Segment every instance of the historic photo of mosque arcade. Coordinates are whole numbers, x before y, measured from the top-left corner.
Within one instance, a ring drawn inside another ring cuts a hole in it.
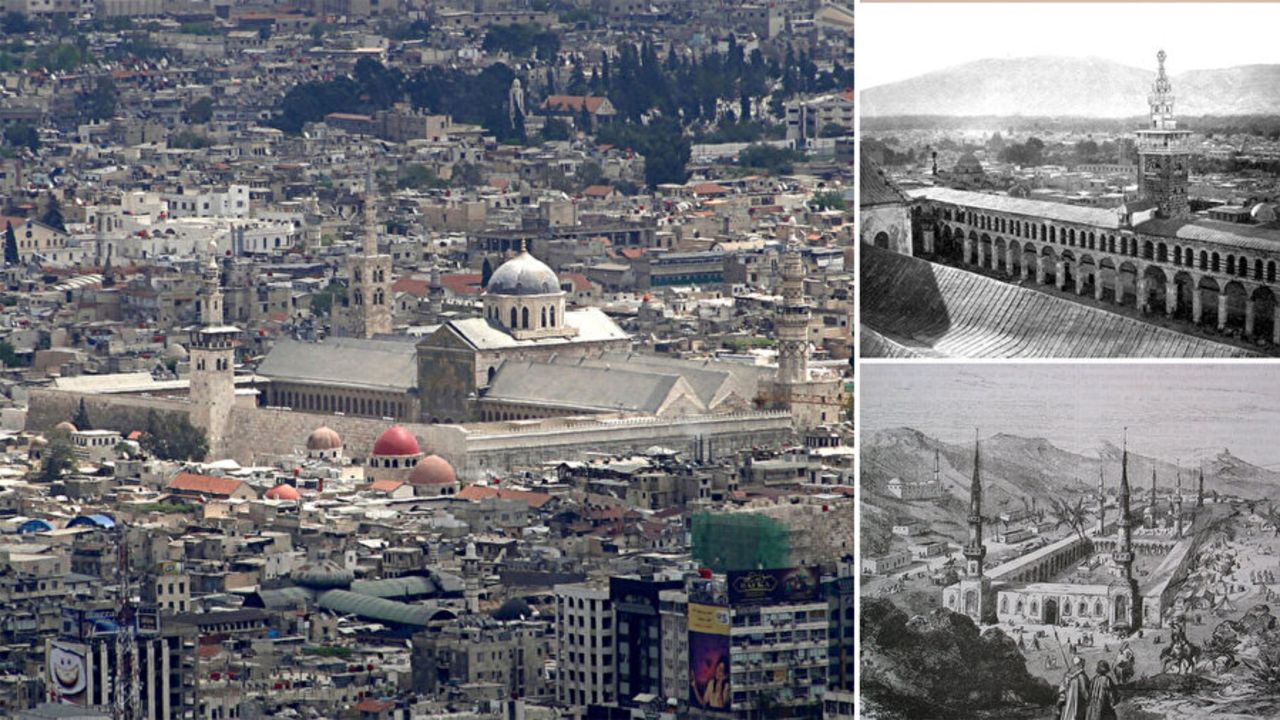
[[[1033,198],[1024,186],[997,194],[937,184],[902,190],[864,155],[860,180],[863,357],[1227,357],[1280,353],[1277,268],[1280,264],[1280,228],[1272,205],[1206,208],[1196,213],[1189,192],[1193,134],[1175,119],[1173,86],[1165,70],[1166,53],[1158,52],[1158,69],[1149,94],[1149,121],[1134,134],[1136,195],[1115,207],[1086,206]]]

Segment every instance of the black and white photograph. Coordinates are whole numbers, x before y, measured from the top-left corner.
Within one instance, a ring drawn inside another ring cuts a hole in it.
[[[1268,4],[896,4],[868,3],[864,9],[860,77],[860,344],[863,357],[1050,358],[1250,358],[1280,355],[1277,266],[1280,262],[1280,54],[1266,31],[1280,20],[1280,6]]]

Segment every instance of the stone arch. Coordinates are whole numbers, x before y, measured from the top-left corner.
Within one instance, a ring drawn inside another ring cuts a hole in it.
[[[991,262],[992,269],[1003,272],[1009,272],[1007,261],[1005,240],[1001,237],[996,237],[992,244],[992,248],[993,256]]]
[[[1166,243],[1160,242],[1156,248],[1156,260],[1159,262],[1168,262],[1168,249]]]
[[[965,259],[965,264],[977,265],[978,262],[980,246],[978,234],[971,230],[968,236],[969,243],[971,247],[966,248],[967,257]]]
[[[1175,296],[1175,304],[1173,317],[1197,322],[1197,319],[1193,316],[1194,296],[1197,286],[1197,281],[1189,272],[1181,271],[1174,274]]]
[[[1130,297],[1135,305],[1137,301],[1139,272],[1136,264],[1129,261],[1124,261],[1117,267],[1116,290],[1116,303],[1122,305],[1130,303]]]
[[[1152,241],[1148,240],[1143,244],[1142,251],[1142,255],[1143,259],[1150,260],[1154,260],[1154,245]]]
[[[1210,256],[1210,271],[1215,272],[1221,272],[1221,261],[1219,253],[1215,251]]]
[[[1079,277],[1078,292],[1083,295],[1095,292],[1096,288],[1098,269],[1097,265],[1094,259],[1091,255],[1086,254],[1081,256],[1077,269],[1077,273]]]
[[[1250,297],[1254,309],[1252,327],[1246,329],[1251,331],[1250,336],[1263,338],[1269,341],[1273,339],[1276,324],[1277,297],[1274,290],[1264,285],[1254,289]]]
[[[1145,295],[1139,299],[1139,306],[1154,312],[1163,314],[1166,310],[1167,296],[1167,284],[1168,276],[1160,266],[1151,264],[1142,269],[1142,277],[1146,282],[1140,284],[1139,288]]]
[[[992,258],[992,242],[989,234],[985,233],[981,235],[978,247],[978,260],[977,264],[983,269],[987,269],[993,267]]]
[[[1106,300],[1109,292],[1111,302],[1117,302],[1120,295],[1117,291],[1117,271],[1115,260],[1110,257],[1104,257],[1099,261],[1095,283],[1095,300]]]
[[[1198,324],[1216,324],[1217,312],[1217,300],[1221,287],[1215,278],[1206,275],[1201,277],[1197,285],[1197,295],[1200,300],[1200,314],[1193,320]]]
[[[881,231],[874,236],[873,242],[876,247],[884,249],[889,249],[889,237],[887,233],[883,231]]]
[[[1222,290],[1226,295],[1226,316],[1224,325],[1227,329],[1244,333],[1246,322],[1247,305],[1250,295],[1244,284],[1238,281],[1233,280],[1227,282]]]
[[[1039,265],[1039,274],[1038,281],[1044,284],[1054,284],[1056,279],[1056,267],[1057,255],[1051,246],[1045,246],[1040,250]]]

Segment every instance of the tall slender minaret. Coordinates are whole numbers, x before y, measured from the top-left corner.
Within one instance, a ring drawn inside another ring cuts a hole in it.
[[[1202,465],[1199,471],[1197,496],[1196,507],[1201,508],[1203,507],[1204,497],[1204,477],[1203,468]]]
[[[782,268],[783,288],[783,300],[775,319],[778,339],[778,362],[777,381],[784,386],[804,383],[809,380],[808,357],[808,326],[810,318],[810,310],[804,296],[804,282],[805,272],[797,237],[793,231],[783,256]]]
[[[386,334],[392,332],[392,260],[390,255],[380,254],[378,248],[379,225],[376,188],[371,164],[367,173],[363,202],[363,227],[361,253],[350,256],[348,263],[351,287],[348,302],[348,313],[347,334],[357,337],[370,338],[378,334]]]
[[[432,323],[440,323],[443,312],[444,289],[442,284],[438,260],[433,258],[433,262],[431,267],[428,291],[428,311]]]
[[[1098,490],[1098,513],[1096,534],[1100,536],[1105,533],[1105,517],[1106,513],[1105,508],[1105,499],[1104,476],[1102,468],[1099,469]]]
[[[933,472],[933,481],[935,488],[940,491],[941,487],[940,482],[940,452],[938,448],[935,448],[935,466]]]
[[[234,356],[240,329],[225,324],[220,276],[215,249],[211,242],[210,255],[202,273],[201,310],[200,324],[191,331],[189,353],[191,368],[189,384],[190,417],[192,424],[205,431],[211,458],[223,457],[224,439],[235,398],[234,377]]]
[[[1157,215],[1166,218],[1180,218],[1189,215],[1188,191],[1191,131],[1178,129],[1173,111],[1174,97],[1164,64],[1167,54],[1161,49],[1157,54],[1158,72],[1149,95],[1150,123],[1137,131],[1137,147],[1139,158],[1139,192],[1142,198],[1156,203]]]
[[[1153,465],[1152,472],[1150,498],[1150,505],[1148,509],[1147,514],[1150,520],[1150,527],[1154,528],[1158,526],[1157,509],[1157,491],[1156,487],[1157,481],[1156,471]]]
[[[1134,557],[1132,549],[1132,519],[1130,511],[1130,490],[1127,469],[1127,429],[1122,454],[1122,470],[1119,493],[1120,517],[1118,524],[1118,542],[1112,557],[1114,569],[1124,586],[1124,594],[1114,599],[1112,625],[1126,625],[1132,633],[1140,627],[1141,606],[1138,600],[1137,583],[1132,573],[1132,565]]]
[[[1181,473],[1179,464],[1176,485],[1176,491],[1173,511],[1175,515],[1175,536],[1180,538],[1183,534],[1182,495]]]
[[[980,472],[980,454],[978,437],[975,429],[974,466],[970,491],[970,510],[968,521],[970,529],[968,543],[964,549],[964,554],[967,561],[966,574],[971,578],[982,578],[984,571],[984,562],[986,550],[983,538],[982,491]]]

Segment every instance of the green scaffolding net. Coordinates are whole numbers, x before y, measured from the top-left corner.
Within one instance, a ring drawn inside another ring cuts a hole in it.
[[[691,528],[694,558],[702,565],[716,572],[759,569],[773,569],[790,567],[790,531],[784,522],[763,515],[748,513],[718,513],[704,512],[693,515]]]

